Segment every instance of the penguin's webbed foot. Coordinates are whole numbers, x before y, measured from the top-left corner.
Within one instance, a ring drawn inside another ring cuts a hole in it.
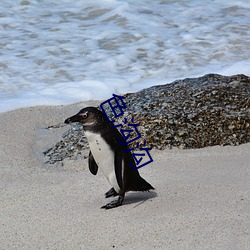
[[[113,197],[117,196],[119,194],[114,190],[113,186],[109,191],[105,193],[105,196],[106,198]]]
[[[118,200],[113,201],[101,207],[103,209],[109,209],[117,207],[122,205],[124,198],[125,197],[119,196]]]

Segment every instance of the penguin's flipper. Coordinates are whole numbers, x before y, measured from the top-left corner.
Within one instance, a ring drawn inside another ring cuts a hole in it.
[[[123,189],[122,171],[122,164],[123,150],[120,149],[120,147],[116,146],[115,149],[114,166],[115,164],[115,173],[117,181],[118,184],[121,190]]]
[[[105,196],[106,198],[113,197],[117,196],[118,194],[113,187],[109,190],[109,191],[105,193]]]
[[[101,209],[109,209],[117,207],[122,205],[124,198],[124,196],[120,196],[119,194],[118,200],[113,201],[101,207]]]
[[[97,165],[93,156],[90,150],[89,155],[89,160],[88,158],[89,168],[90,172],[94,175],[96,175],[98,170],[98,165]]]

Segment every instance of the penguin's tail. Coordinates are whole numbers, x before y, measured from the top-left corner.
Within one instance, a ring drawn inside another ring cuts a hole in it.
[[[132,190],[130,191],[143,191],[154,190],[154,187],[145,180],[140,176],[139,177],[132,187]]]

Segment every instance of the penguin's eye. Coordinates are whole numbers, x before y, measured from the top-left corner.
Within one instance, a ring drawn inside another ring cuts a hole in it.
[[[88,113],[86,111],[85,113],[81,113],[79,114],[82,118],[86,119],[88,117]]]

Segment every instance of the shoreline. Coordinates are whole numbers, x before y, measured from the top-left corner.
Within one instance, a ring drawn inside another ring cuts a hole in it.
[[[126,193],[124,205],[118,208],[105,211],[99,208],[107,202],[103,195],[110,187],[100,171],[95,177],[88,172],[87,159],[74,161],[66,159],[62,165],[44,165],[37,157],[43,149],[53,145],[59,139],[66,127],[54,130],[49,130],[45,137],[39,132],[47,126],[60,123],[84,106],[93,105],[98,105],[99,102],[85,102],[66,106],[45,106],[20,109],[0,114],[1,137],[0,164],[1,212],[0,245],[2,249],[107,249],[114,248],[123,249],[127,248],[162,249],[246,249],[250,242],[249,225],[250,214],[249,181],[250,143],[234,146],[216,146],[199,149],[166,149],[162,151],[152,149],[153,162],[139,170],[142,176],[156,188],[155,192],[145,193]]]

